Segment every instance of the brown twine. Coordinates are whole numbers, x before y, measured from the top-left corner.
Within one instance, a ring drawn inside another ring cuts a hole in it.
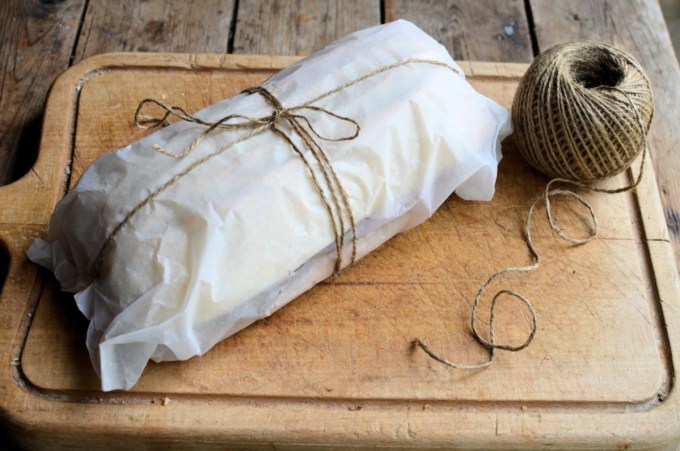
[[[566,184],[600,193],[613,194],[634,190],[642,179],[647,151],[646,137],[653,116],[654,102],[650,83],[644,71],[632,56],[604,44],[588,41],[555,46],[538,57],[530,67],[520,83],[513,105],[514,134],[521,153],[530,164],[543,173],[554,178],[548,182],[544,190],[529,208],[524,229],[525,238],[533,263],[526,266],[506,268],[493,274],[480,287],[474,299],[471,315],[471,330],[474,337],[488,352],[487,358],[478,364],[465,364],[455,363],[437,354],[419,337],[412,341],[432,358],[450,367],[461,369],[479,369],[491,365],[497,349],[516,352],[527,347],[535,337],[537,326],[537,313],[530,301],[518,292],[505,289],[495,294],[490,305],[489,339],[484,338],[477,329],[477,313],[481,297],[487,287],[497,278],[512,273],[534,271],[540,266],[540,258],[531,235],[531,225],[535,207],[544,200],[548,224],[556,235],[575,246],[594,240],[599,230],[599,222],[591,204],[582,196],[569,189],[551,187],[556,184]],[[521,344],[497,343],[495,337],[495,312],[498,301],[504,294],[519,299],[529,312],[532,324],[527,339]],[[591,220],[588,235],[583,238],[572,237],[561,229],[553,216],[551,199],[555,196],[568,196],[575,199],[588,210]],[[614,189],[606,189],[590,185],[592,181],[612,176],[626,169],[641,152],[640,170],[635,180],[626,186]]]
[[[549,177],[588,182],[610,177],[628,168],[644,146],[654,107],[651,85],[643,69],[633,57],[608,45],[594,42],[578,42],[555,46],[538,57],[528,70],[519,85],[512,110],[516,141],[520,152],[531,165]],[[645,124],[641,129],[638,125],[640,121]]]
[[[173,158],[183,158],[191,154],[207,136],[219,130],[248,132],[190,164],[187,168],[173,176],[153,191],[126,214],[106,238],[95,258],[91,272],[98,275],[105,252],[117,235],[142,208],[193,170],[236,145],[265,131],[269,130],[286,142],[291,149],[300,157],[308,171],[327,211],[333,226],[336,250],[335,275],[342,269],[342,253],[345,237],[345,215],[348,219],[352,240],[350,264],[355,262],[357,250],[357,240],[355,219],[349,203],[349,198],[327,154],[317,140],[336,142],[356,139],[360,131],[360,125],[354,120],[313,104],[368,79],[393,69],[412,64],[425,64],[443,67],[460,76],[465,77],[458,69],[441,61],[413,58],[379,68],[345,83],[297,106],[287,108],[266,88],[259,86],[246,89],[241,93],[261,95],[274,111],[264,117],[252,117],[240,114],[229,114],[213,122],[206,121],[177,106],[169,106],[157,100],[148,98],[141,101],[135,113],[135,122],[140,128],[153,129],[167,125],[170,116],[205,127],[186,148],[178,152],[171,152],[156,144],[152,146],[153,150]],[[301,113],[305,110],[318,112],[354,125],[354,134],[333,138],[324,136],[317,132],[309,118]],[[301,139],[319,168],[321,176],[317,175],[315,168],[305,152],[277,125],[283,122]],[[161,117],[142,115],[143,109],[150,104],[155,105],[164,111]],[[330,192],[330,197],[321,183],[322,178]]]

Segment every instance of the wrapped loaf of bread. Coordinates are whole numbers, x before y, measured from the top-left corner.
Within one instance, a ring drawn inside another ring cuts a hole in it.
[[[136,383],[149,359],[157,361],[180,360],[203,354],[221,340],[267,316],[353,260],[364,256],[398,233],[425,221],[454,191],[463,199],[488,200],[493,196],[502,139],[511,132],[508,111],[475,91],[443,47],[411,23],[399,21],[351,34],[278,73],[261,85],[267,91],[250,91],[219,102],[191,116],[95,161],[55,209],[46,239],[37,239],[28,250],[29,258],[53,271],[63,290],[75,293],[76,304],[90,322],[86,344],[103,390],[128,389]],[[226,118],[222,124],[250,122],[248,129],[209,126]]]

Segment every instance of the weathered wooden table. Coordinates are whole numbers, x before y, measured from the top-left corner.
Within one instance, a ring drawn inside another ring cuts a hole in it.
[[[51,83],[67,68],[93,55],[117,51],[276,55],[304,55],[343,35],[358,29],[400,18],[411,20],[444,44],[456,60],[527,63],[538,53],[559,42],[581,39],[596,39],[630,51],[647,70],[655,89],[656,113],[650,136],[653,162],[667,226],[676,261],[680,262],[680,184],[677,174],[680,169],[680,135],[675,114],[680,108],[680,70],[657,2],[641,0],[608,1],[604,0],[348,0],[344,1],[318,0],[224,0],[186,1],[134,0],[114,2],[99,0],[29,1],[12,0],[0,3],[0,81],[0,184],[8,184],[21,178],[41,178],[32,168],[36,157],[41,129],[43,105]],[[511,434],[521,425],[497,423],[496,434]],[[0,197],[1,206],[21,200]],[[330,431],[329,440],[337,444],[338,431]],[[244,411],[252,407],[246,399],[240,399]],[[8,273],[5,267],[0,269],[0,284]],[[187,404],[200,404],[199,399],[188,396]],[[79,431],[69,430],[65,434],[75,438]],[[0,254],[0,264],[7,265],[7,257]],[[297,407],[304,416],[305,405],[302,401]],[[409,428],[402,431],[410,440],[412,432]],[[246,444],[250,437],[236,437]],[[66,437],[60,444],[74,443]],[[460,408],[475,409],[469,403]],[[301,428],[300,424],[289,424],[291,428]],[[10,388],[2,386],[0,391],[4,393]],[[117,436],[113,432],[107,440],[112,440]],[[123,437],[131,431],[119,431]],[[0,365],[17,363],[8,360]]]

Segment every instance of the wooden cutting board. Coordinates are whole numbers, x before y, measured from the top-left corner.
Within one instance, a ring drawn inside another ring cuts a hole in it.
[[[491,288],[516,288],[534,301],[540,320],[533,345],[518,354],[500,352],[496,362],[485,370],[464,371],[447,368],[411,346],[411,339],[421,337],[452,360],[473,363],[486,355],[469,334],[470,304],[480,283],[498,269],[530,262],[521,231],[529,204],[547,182],[520,159],[511,137],[504,144],[496,195],[492,202],[466,202],[452,196],[429,222],[396,237],[332,281],[326,281],[276,313],[217,345],[204,356],[184,362],[150,364],[137,385],[129,392],[102,393],[85,349],[86,322],[76,308],[71,295],[61,293],[52,276],[27,260],[24,253],[33,238],[45,233],[54,205],[97,156],[141,138],[147,132],[134,126],[133,113],[141,99],[153,96],[192,112],[259,82],[296,59],[255,56],[111,54],[94,57],[68,70],[54,85],[46,107],[41,149],[33,169],[17,183],[0,188],[0,239],[5,248],[3,263],[9,262],[0,299],[0,404],[5,427],[14,440],[29,448],[106,447],[188,448],[334,446],[345,447],[600,448],[671,448],[680,441],[680,400],[674,383],[680,343],[680,304],[678,276],[650,163],[638,191],[614,196],[587,194],[601,220],[601,237],[585,246],[568,246],[551,234],[540,211],[533,231],[544,265],[534,274],[504,277]],[[508,108],[525,65],[462,63],[472,85]],[[506,302],[498,309],[497,334],[520,342],[528,331],[529,317],[519,303]],[[554,207],[566,229],[582,233],[584,212],[566,201]],[[607,183],[622,186],[632,174],[623,174]]]

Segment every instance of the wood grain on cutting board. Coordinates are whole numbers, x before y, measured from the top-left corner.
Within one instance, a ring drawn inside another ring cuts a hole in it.
[[[132,115],[141,98],[155,97],[193,111],[256,84],[294,59],[288,58],[207,55],[113,54],[86,60],[59,79],[47,104],[45,136],[35,170],[47,187],[37,196],[19,183],[1,188],[18,201],[1,215],[0,235],[13,261],[2,294],[2,372],[0,402],[18,440],[30,446],[71,446],[86,437],[93,446],[165,445],[207,447],[228,444],[327,445],[428,447],[439,446],[514,447],[568,446],[671,445],[679,438],[678,399],[672,385],[677,357],[679,307],[677,274],[652,170],[648,171],[638,192],[614,196],[589,196],[601,220],[601,238],[586,246],[570,247],[556,240],[544,223],[537,221],[534,234],[545,265],[534,274],[503,279],[495,287],[512,286],[532,299],[540,315],[535,343],[519,354],[500,353],[497,363],[484,371],[464,372],[446,368],[409,345],[417,335],[453,360],[474,362],[485,356],[468,333],[470,303],[479,284],[497,269],[530,261],[521,234],[527,207],[546,182],[519,159],[511,138],[504,143],[496,196],[492,202],[464,202],[452,196],[430,221],[393,239],[335,279],[324,282],[272,316],[221,343],[204,356],[184,362],[151,364],[131,392],[101,393],[84,346],[86,325],[69,295],[61,294],[51,276],[27,262],[24,255],[31,238],[44,233],[54,203],[98,155],[137,140],[147,132],[135,128]],[[474,87],[508,107],[524,65],[463,63]],[[512,300],[499,310],[498,339],[509,336],[521,341],[530,320]],[[578,231],[582,224],[572,204],[557,206],[557,214],[567,228]],[[626,183],[624,174],[610,184]]]

